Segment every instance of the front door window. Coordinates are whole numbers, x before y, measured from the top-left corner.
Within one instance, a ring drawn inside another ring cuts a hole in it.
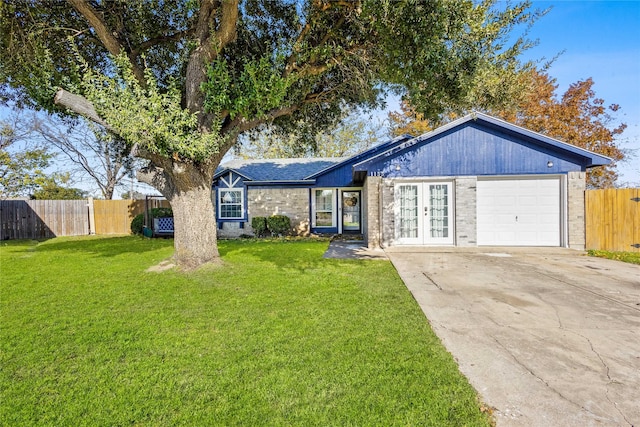
[[[360,203],[360,191],[344,191],[342,194],[342,202],[343,224],[343,231],[352,231],[356,232],[360,231],[361,214]]]

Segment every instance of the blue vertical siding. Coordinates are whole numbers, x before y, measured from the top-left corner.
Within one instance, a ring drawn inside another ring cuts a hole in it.
[[[514,135],[471,122],[449,130],[432,139],[425,140],[388,156],[381,156],[365,166],[370,174],[381,174],[388,177],[485,175],[548,174],[555,174],[585,170],[584,159],[573,153],[564,153],[541,144],[530,138]],[[553,163],[551,167],[547,166],[549,162]]]
[[[358,186],[353,181],[353,174],[352,169],[355,161],[349,162],[339,167],[317,177],[316,182],[316,187],[343,187]]]

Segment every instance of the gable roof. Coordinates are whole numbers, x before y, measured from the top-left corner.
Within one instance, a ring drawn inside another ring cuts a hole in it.
[[[292,158],[270,159],[234,159],[219,166],[214,176],[214,180],[230,171],[240,175],[246,180],[255,183],[267,182],[272,183],[297,182],[313,182],[317,177],[343,166],[352,164],[359,160],[363,160],[407,140],[414,138],[410,135],[405,134],[372,147],[353,156],[345,157],[321,158]]]
[[[337,157],[335,158],[297,158],[275,159],[254,159],[250,160],[240,159],[232,160],[220,166],[217,170],[214,179],[219,177],[228,171],[232,171],[240,175],[249,181],[262,182],[303,181],[308,176],[339,163],[346,159],[345,157]]]
[[[488,127],[517,135],[525,138],[537,144],[559,152],[571,153],[585,159],[587,168],[597,166],[605,165],[611,163],[610,158],[564,142],[524,128],[485,114],[477,112],[473,113],[451,122],[432,131],[395,146],[381,153],[363,160],[354,165],[354,173],[360,171],[365,171],[369,165],[393,156],[401,151],[409,149],[419,144],[427,143],[441,135],[457,127],[462,126],[470,122],[479,123]]]

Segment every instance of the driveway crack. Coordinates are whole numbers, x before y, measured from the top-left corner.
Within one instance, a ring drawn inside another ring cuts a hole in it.
[[[561,398],[587,412],[595,417],[600,417],[599,415],[594,413],[588,409],[576,402],[571,400],[553,387],[545,380],[534,372],[532,369],[527,366],[522,362],[505,346],[494,336],[491,336],[496,343],[507,352],[516,363],[527,371],[531,375],[537,379],[541,382],[550,390],[556,394]]]
[[[443,290],[441,286],[430,277],[426,272],[422,272],[422,273],[429,282],[435,286],[441,291]]]
[[[560,330],[565,330],[561,319],[560,314],[556,305],[549,302],[545,300],[542,296],[543,295],[537,294],[539,295],[536,295],[540,300],[552,307],[555,313],[558,322],[558,326]]]
[[[611,403],[627,423],[629,426],[633,427],[633,424],[631,422],[620,409],[615,401],[611,400],[609,396],[609,385],[618,382],[611,378],[610,373],[610,369],[600,354],[595,349],[591,340],[587,337],[575,331],[569,331],[586,340],[590,347],[591,351],[595,354],[602,364],[606,371],[606,375],[608,380],[605,392],[605,396],[607,400]]]

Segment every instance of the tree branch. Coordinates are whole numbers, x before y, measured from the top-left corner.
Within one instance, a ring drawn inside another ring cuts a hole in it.
[[[104,127],[111,132],[118,134],[107,122],[98,115],[92,103],[84,97],[69,92],[63,89],[58,89],[54,97],[54,104],[68,109]]]
[[[332,0],[328,1],[318,0],[313,3],[316,10],[315,16],[310,16],[307,22],[300,32],[293,46],[293,51],[287,60],[284,75],[287,76],[293,71],[302,68],[297,66],[296,61],[297,54],[300,50],[300,45],[309,33],[320,13],[324,12],[334,7],[343,7],[351,11],[356,10],[361,6],[359,0]],[[312,46],[315,48],[322,46],[328,42],[335,31],[341,28],[346,21],[347,15],[345,12],[337,21],[336,20],[326,32],[323,38]],[[316,59],[312,57],[309,63],[314,63]]]
[[[174,187],[171,179],[164,169],[163,169],[152,164],[139,170],[136,174],[138,181],[148,184],[155,188],[166,197],[174,192]]]
[[[238,135],[247,130],[252,129],[263,123],[274,120],[279,117],[291,114],[300,108],[300,105],[292,105],[290,106],[277,108],[268,112],[263,116],[252,120],[248,120],[238,117],[225,126],[220,132],[224,134],[233,134]]]
[[[202,0],[199,13],[198,20],[195,30],[195,35],[199,45],[196,50],[200,50],[205,60],[210,61],[214,59],[218,52],[220,52],[225,48],[227,44],[234,40],[236,36],[236,24],[237,26],[239,0]],[[220,7],[220,18],[212,41],[211,32],[218,9]]]
[[[154,37],[143,42],[137,47],[131,51],[131,55],[137,57],[143,52],[157,45],[162,44],[166,42],[178,40],[186,36],[194,34],[195,30],[193,27],[188,29],[171,34]]]
[[[232,42],[236,37],[236,28],[238,16],[238,12],[239,0],[223,0],[221,13],[221,17],[218,28],[215,34],[216,38],[216,44],[215,48],[217,52],[222,51],[228,43]]]
[[[206,81],[206,64],[210,63],[224,47],[235,39],[238,14],[238,8],[239,0],[201,0],[198,20],[195,30],[195,37],[198,45],[191,53],[187,65],[185,91],[186,105],[190,112],[198,114],[199,128],[208,132],[208,125],[212,117],[203,113],[204,96],[200,89],[201,84]],[[217,11],[220,6],[220,19],[214,35],[210,34]]]
[[[112,55],[116,56],[120,55],[124,48],[116,36],[116,32],[109,29],[106,23],[96,10],[91,6],[87,0],[67,0],[88,22],[91,27],[95,30],[96,34],[103,45]],[[146,88],[146,82],[143,69],[137,62],[137,56],[129,52],[128,56],[131,64],[133,73],[141,86]]]

